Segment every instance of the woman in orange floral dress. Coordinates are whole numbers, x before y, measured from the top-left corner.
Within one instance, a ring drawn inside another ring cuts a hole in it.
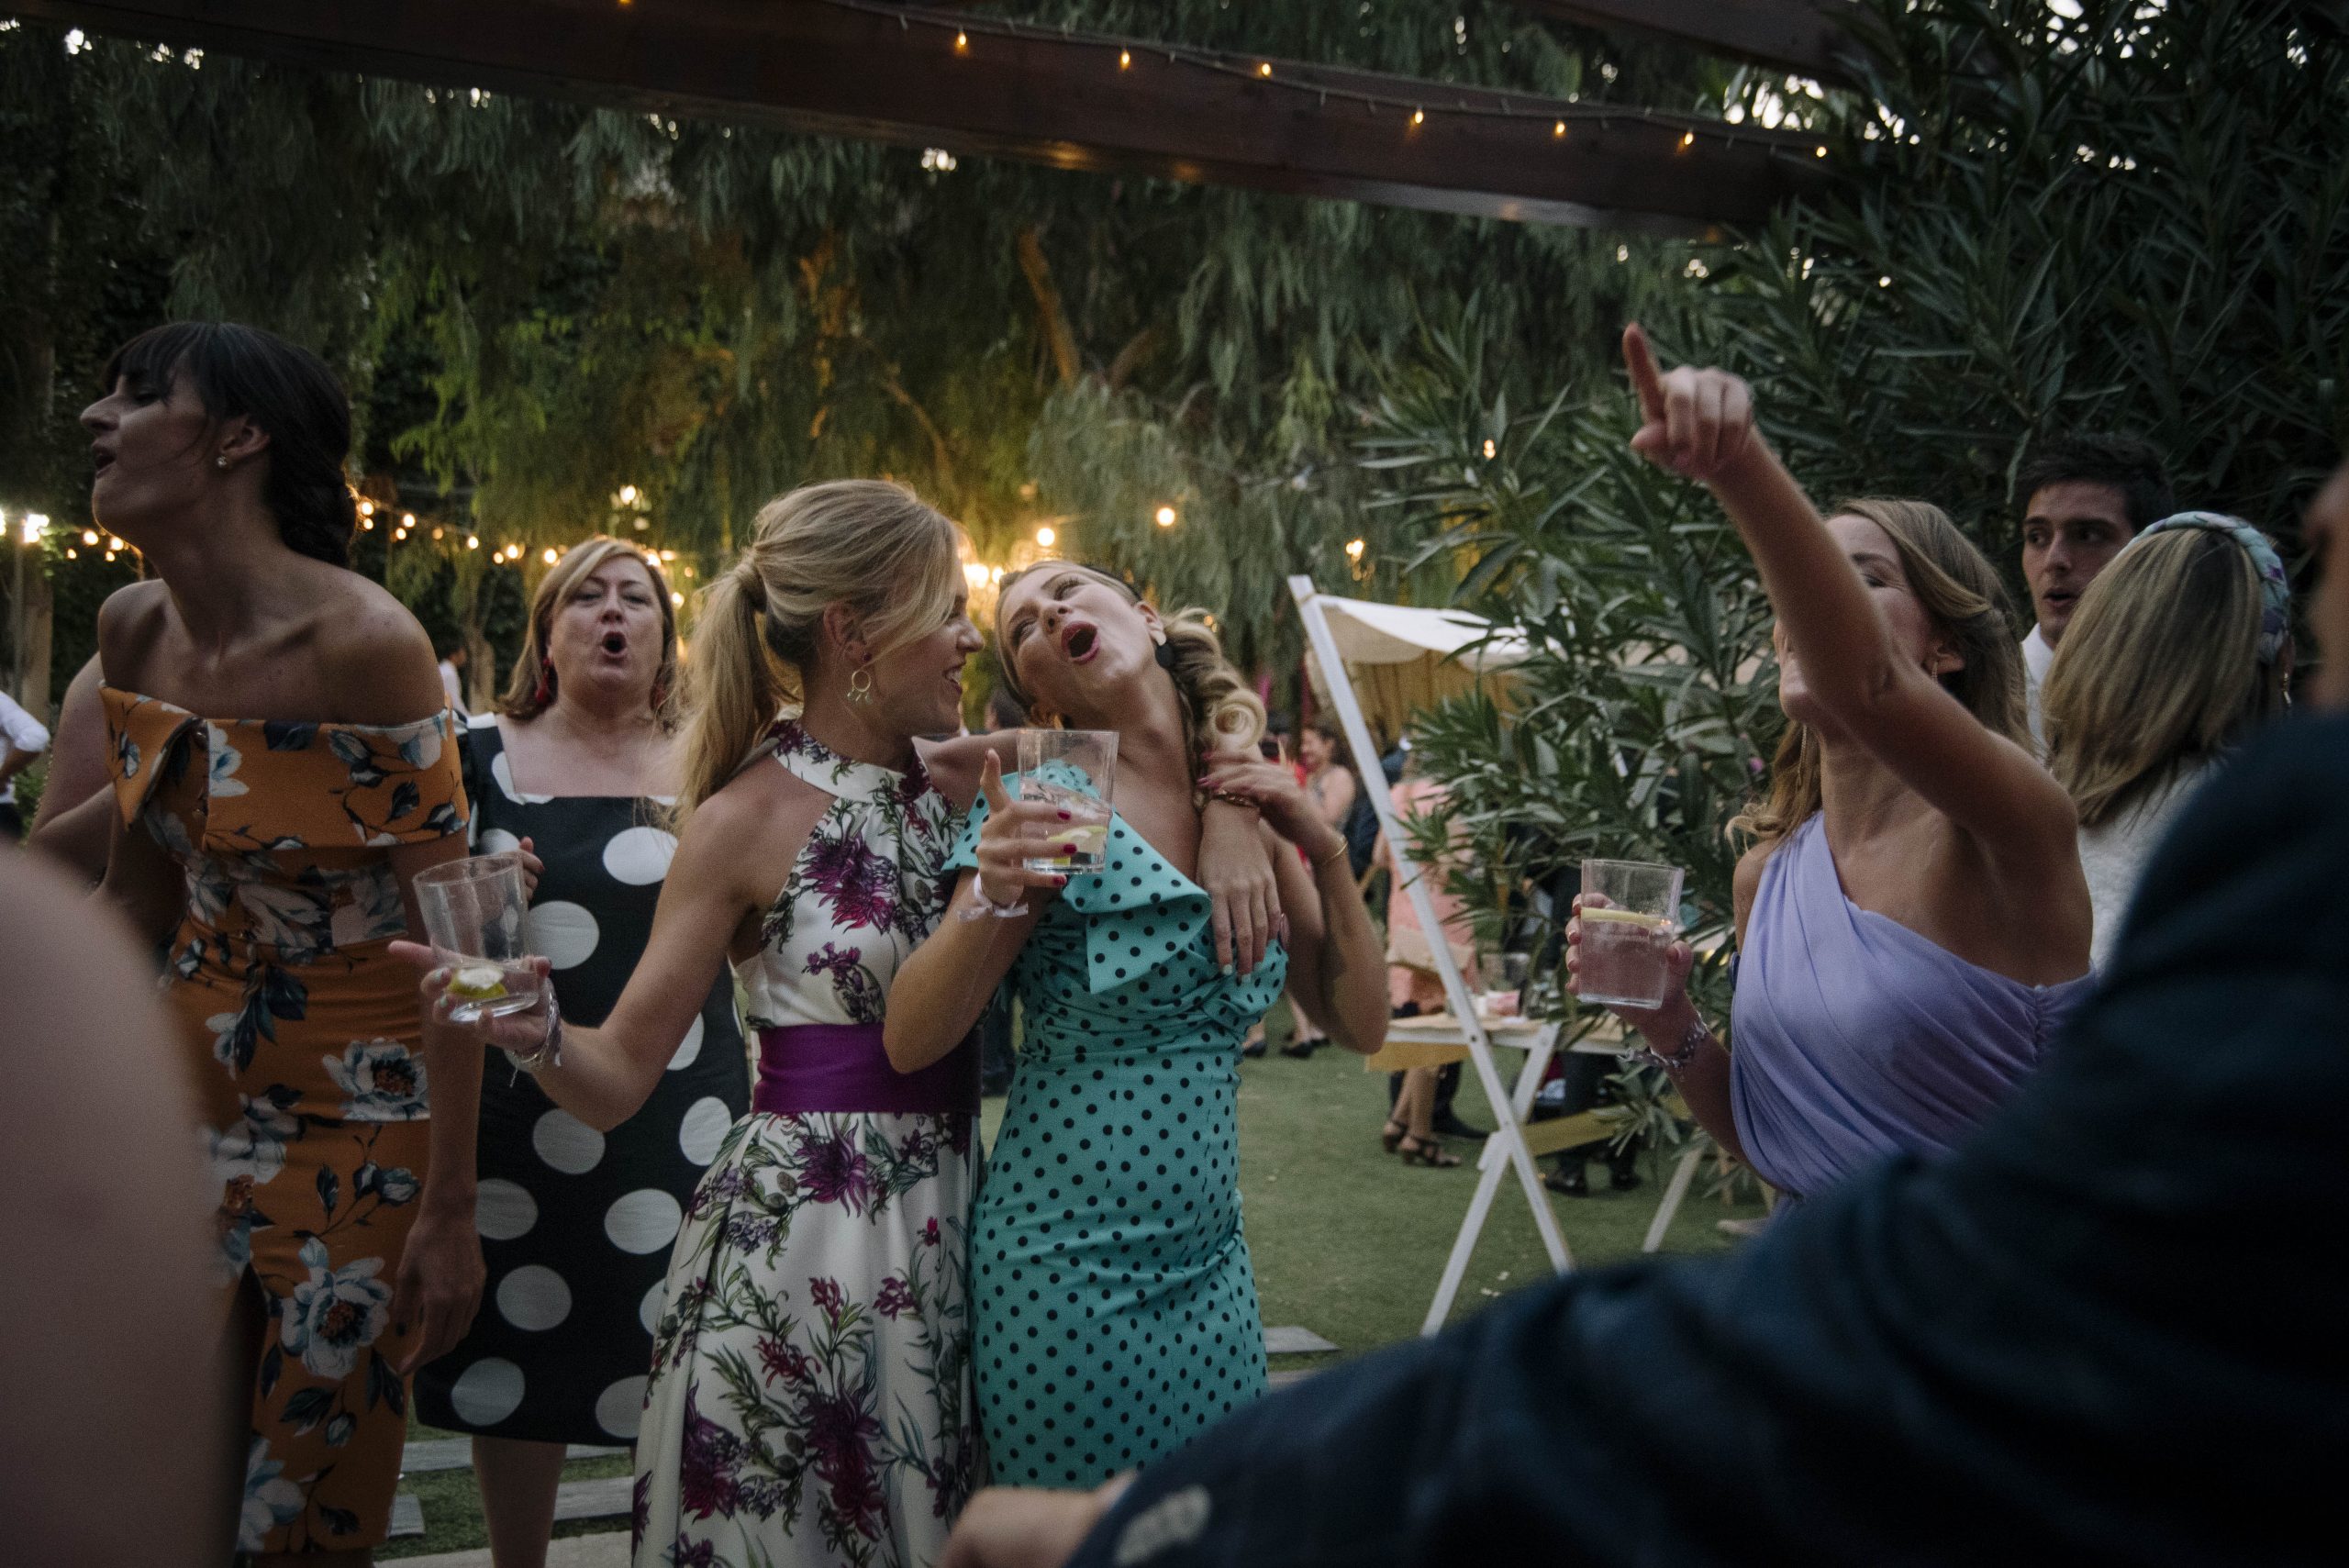
[[[167,982],[216,1182],[224,1326],[252,1379],[234,1543],[259,1562],[366,1562],[386,1534],[406,1429],[406,1373],[452,1344],[472,1319],[483,1275],[473,1211],[477,1061],[427,1057],[411,973],[386,956],[387,941],[420,927],[409,885],[415,871],[464,854],[466,813],[452,727],[424,632],[389,594],[343,567],[354,515],[341,464],[349,445],[349,406],[323,363],[271,335],[234,326],[179,325],[145,333],[118,352],[83,424],[94,434],[95,519],[141,550],[155,576],[110,597],[98,624],[117,818],[105,884],[167,949]]]

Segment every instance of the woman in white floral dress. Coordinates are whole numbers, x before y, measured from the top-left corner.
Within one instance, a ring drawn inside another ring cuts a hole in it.
[[[967,615],[955,526],[900,486],[854,480],[803,487],[764,507],[740,561],[707,594],[689,668],[680,838],[643,957],[601,1028],[567,1029],[528,1013],[500,1022],[493,1038],[533,1062],[555,1103],[599,1130],[632,1115],[660,1080],[727,961],[748,991],[762,1058],[751,1113],[731,1129],[689,1205],[627,1217],[646,1236],[662,1228],[677,1236],[637,1448],[636,1561],[644,1565],[926,1564],[936,1561],[977,1465],[969,1390],[963,1229],[977,1180],[975,1051],[968,1049],[918,1079],[895,1074],[881,1048],[881,1016],[896,968],[936,917],[953,815],[923,770],[914,740],[958,727],[963,662],[981,641]]]

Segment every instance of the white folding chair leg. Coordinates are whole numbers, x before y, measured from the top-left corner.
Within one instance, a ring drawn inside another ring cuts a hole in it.
[[[1657,1251],[1692,1183],[1703,1155],[1702,1148],[1690,1148],[1679,1160],[1644,1239],[1642,1251],[1651,1254]]]

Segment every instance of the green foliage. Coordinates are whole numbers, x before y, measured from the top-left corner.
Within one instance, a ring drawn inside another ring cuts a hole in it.
[[[1772,434],[1814,495],[1919,495],[1945,506],[2002,563],[2012,561],[2021,505],[2011,477],[2031,439],[2067,429],[2141,434],[2169,458],[2182,503],[2239,513],[2289,539],[2299,506],[2349,440],[2349,168],[2340,133],[2349,111],[2349,48],[2307,7],[2266,0],[2146,6],[2121,0],[2085,0],[2069,20],[2036,0],[1930,0],[1912,8],[1885,0],[1884,55],[1864,95],[1831,97],[1818,116],[1850,181],[1840,198],[1806,206],[1711,262],[1715,341],[1752,377]]]

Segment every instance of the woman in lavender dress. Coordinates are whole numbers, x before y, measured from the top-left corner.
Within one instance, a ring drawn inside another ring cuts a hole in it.
[[[967,616],[955,525],[900,487],[865,481],[805,486],[763,508],[741,559],[707,595],[689,669],[678,844],[642,960],[600,1029],[573,1029],[524,1013],[495,1029],[560,1106],[599,1131],[631,1116],[661,1080],[727,962],[748,991],[762,1058],[751,1114],[729,1129],[689,1204],[649,1191],[640,1211],[607,1216],[637,1247],[675,1240],[637,1445],[636,1561],[648,1565],[914,1564],[934,1561],[974,1475],[963,1230],[977,1177],[975,1057],[967,1050],[913,1080],[894,1073],[881,1051],[881,1015],[896,968],[936,917],[952,815],[918,762],[914,739],[957,727],[963,662],[981,642]]]
[[[1781,702],[1790,720],[1765,800],[1738,822],[1756,841],[1737,866],[1734,893],[1742,960],[1731,1018],[1736,1051],[1727,1052],[1685,995],[1689,950],[1673,948],[1674,993],[1656,1009],[1623,1009],[1708,1131],[1786,1194],[1812,1194],[1889,1153],[1944,1151],[2008,1096],[2086,989],[2091,916],[2070,801],[2028,746],[2018,654],[1995,571],[1939,509],[1913,500],[1846,502],[1824,521],[1756,432],[1745,384],[1717,370],[1658,372],[1642,333],[1631,328],[1624,346],[1644,420],[1631,445],[1656,463],[1709,485],[1749,547],[1776,611]]]

